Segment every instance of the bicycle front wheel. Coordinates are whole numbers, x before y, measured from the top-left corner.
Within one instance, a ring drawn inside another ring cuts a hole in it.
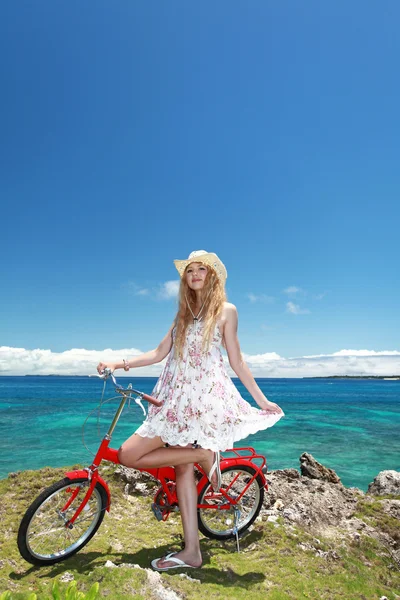
[[[66,527],[66,522],[73,516],[87,492],[89,484],[88,480],[84,478],[74,479],[65,478],[43,491],[30,506],[26,512],[20,524],[18,535],[18,546],[21,556],[32,564],[44,566],[54,564],[68,558],[80,550],[94,536],[103,520],[108,501],[107,492],[101,484],[97,483],[89,500],[71,528]]]
[[[264,488],[261,476],[254,477],[257,470],[247,465],[236,465],[226,468],[221,471],[222,488],[230,499],[238,502],[231,505],[224,495],[214,492],[209,482],[205,483],[198,496],[198,504],[208,505],[208,508],[198,508],[198,528],[206,536],[214,539],[225,540],[236,537],[236,528],[239,536],[249,528],[260,512],[264,497]],[[245,489],[241,499],[237,500]]]

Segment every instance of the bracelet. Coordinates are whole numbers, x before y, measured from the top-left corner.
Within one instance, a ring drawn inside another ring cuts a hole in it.
[[[123,359],[124,367],[123,367],[125,371],[129,371],[130,367],[129,365],[129,361],[128,361],[125,359]]]

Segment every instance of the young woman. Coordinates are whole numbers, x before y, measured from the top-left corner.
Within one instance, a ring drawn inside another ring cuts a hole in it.
[[[152,567],[160,571],[180,567],[200,567],[202,563],[197,524],[197,494],[194,476],[194,463],[199,463],[206,472],[214,489],[220,488],[219,452],[232,447],[234,442],[275,424],[285,414],[278,405],[267,400],[243,359],[237,335],[238,318],[235,306],[226,301],[225,284],[227,273],[225,266],[216,254],[200,250],[191,253],[187,259],[173,261],[181,277],[179,296],[179,308],[175,319],[167,334],[156,349],[120,363],[100,363],[97,368],[100,373],[105,367],[113,369],[139,367],[154,364],[169,356],[151,395],[164,401],[161,407],[149,406],[147,418],[135,433],[119,448],[119,460],[124,466],[145,469],[174,465],[176,472],[176,481],[185,545],[182,551],[152,561]],[[221,343],[226,349],[230,365],[260,408],[256,409],[243,399],[227,373],[220,348]]]

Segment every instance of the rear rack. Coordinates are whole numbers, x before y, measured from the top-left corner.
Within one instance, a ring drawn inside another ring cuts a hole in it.
[[[229,449],[221,453],[221,462],[225,459],[230,459],[234,458],[241,459],[247,459],[251,461],[257,465],[260,470],[265,474],[267,471],[267,464],[266,457],[262,455],[257,453],[254,448],[248,447],[243,447],[241,448],[235,448]],[[262,464],[257,464],[258,461]]]

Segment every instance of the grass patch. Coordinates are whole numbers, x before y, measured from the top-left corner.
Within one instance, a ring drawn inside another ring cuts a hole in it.
[[[291,530],[283,526],[283,521],[279,518],[277,526],[264,520],[256,522],[252,530],[241,539],[241,553],[236,553],[234,541],[221,543],[207,538],[201,540],[204,563],[202,569],[191,569],[186,571],[188,578],[179,576],[186,570],[171,571],[162,574],[162,583],[183,598],[193,600],[216,599],[231,600],[303,600],[368,600],[386,595],[389,600],[396,600],[395,590],[400,590],[400,574],[388,551],[374,539],[362,536],[360,541],[346,544],[319,537],[319,544],[311,533],[299,527]],[[12,600],[26,599],[28,592],[36,592],[38,600],[51,600],[52,583],[67,572],[78,582],[77,588],[86,594],[96,580],[100,585],[99,597],[117,600],[153,598],[154,594],[144,568],[148,568],[151,560],[181,547],[182,538],[179,514],[173,514],[166,523],[157,523],[150,509],[151,498],[123,495],[124,483],[113,476],[113,466],[104,471],[112,493],[112,506],[97,534],[81,552],[62,563],[42,568],[30,566],[19,555],[15,540],[19,523],[26,509],[41,490],[63,477],[67,469],[45,469],[23,472],[0,482],[2,501],[0,512],[3,534],[0,564],[0,593],[8,589],[12,594]],[[393,517],[383,514],[381,502],[359,502],[359,515],[394,529]],[[143,568],[128,567],[108,568],[104,566],[107,560],[119,565],[129,563]],[[64,590],[68,584],[62,582],[59,587]]]
[[[359,499],[358,504],[357,511],[354,516],[358,517],[365,521],[368,524],[379,529],[379,530],[388,534],[391,538],[395,540],[395,549],[400,549],[400,523],[398,519],[384,512],[382,506],[384,499],[396,499],[400,500],[399,496],[388,495],[381,498],[372,497],[367,497]]]

